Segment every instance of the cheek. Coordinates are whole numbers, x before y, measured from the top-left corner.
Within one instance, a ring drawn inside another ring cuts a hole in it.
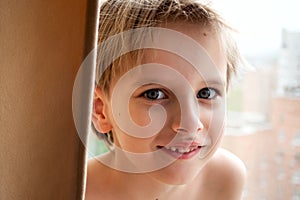
[[[206,110],[202,110],[202,116],[200,116],[200,118],[209,136],[214,142],[215,143],[219,138],[223,136],[224,132],[225,120],[225,103],[224,105],[223,103],[216,106],[214,106],[210,109]]]
[[[149,115],[149,107],[144,105],[140,105],[139,103],[134,103],[130,102],[129,106],[129,110],[130,116],[131,119],[127,119],[130,120],[130,123],[134,123],[140,126],[146,126],[151,123],[151,119]]]
[[[127,134],[121,130],[117,128],[116,130],[115,128],[114,139],[115,145],[119,148],[126,151],[134,153],[148,153],[156,150],[153,147],[153,138],[145,138],[133,137]]]

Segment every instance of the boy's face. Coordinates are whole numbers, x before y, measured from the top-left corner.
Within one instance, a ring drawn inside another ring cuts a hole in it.
[[[166,27],[184,34],[194,39],[197,44],[202,46],[205,51],[196,52],[184,43],[175,38],[170,45],[186,55],[191,55],[190,58],[183,58],[173,53],[157,49],[146,49],[142,65],[133,68],[116,79],[110,90],[111,98],[105,100],[106,112],[113,131],[114,141],[117,149],[147,156],[147,161],[141,161],[152,166],[153,170],[148,171],[151,175],[164,182],[174,184],[182,184],[194,178],[216,150],[222,137],[225,117],[226,81],[226,61],[224,51],[218,36],[196,25],[179,23],[175,23]],[[140,160],[129,156],[127,157],[137,166],[143,167]],[[166,156],[170,163],[161,162]],[[165,42],[156,37],[155,42]],[[191,59],[193,64],[187,61]]]

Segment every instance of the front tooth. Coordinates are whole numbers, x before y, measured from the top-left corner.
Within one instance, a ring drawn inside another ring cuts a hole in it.
[[[177,150],[176,147],[171,147],[170,150],[175,152]]]
[[[179,153],[184,153],[188,152],[184,149],[179,149],[179,151],[178,149]]]
[[[166,147],[167,149],[172,151],[175,152],[184,153],[188,153],[198,148],[196,147],[188,148],[188,149],[173,147]]]

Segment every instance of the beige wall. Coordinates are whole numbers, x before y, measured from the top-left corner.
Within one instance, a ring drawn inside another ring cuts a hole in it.
[[[13,199],[80,199],[81,191],[80,185],[82,180],[82,155],[83,148],[74,128],[71,105],[72,99],[72,89],[75,76],[83,58],[84,48],[86,0],[74,0],[70,1],[54,0],[49,1],[39,0],[0,0],[0,132],[1,136],[0,149],[0,199],[8,200]]]

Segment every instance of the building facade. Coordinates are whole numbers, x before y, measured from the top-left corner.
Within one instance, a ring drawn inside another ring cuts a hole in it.
[[[243,117],[234,117],[234,122],[229,121],[228,125],[227,134],[224,138],[223,143],[223,147],[230,150],[243,160],[247,168],[248,174],[247,183],[245,187],[243,200],[300,200],[300,33],[290,32],[284,30],[282,34],[282,48],[280,51],[277,65],[270,66],[256,71],[245,76],[243,83],[242,97],[243,105],[240,115]],[[235,120],[240,118],[240,122]]]

